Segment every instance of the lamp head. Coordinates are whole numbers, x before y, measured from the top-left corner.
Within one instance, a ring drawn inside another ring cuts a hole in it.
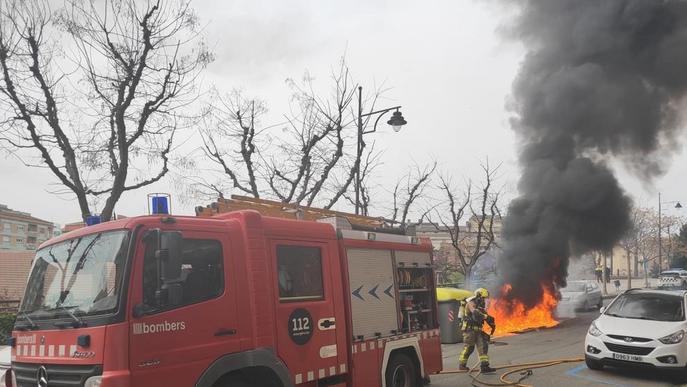
[[[399,132],[400,131],[402,126],[406,124],[407,124],[407,122],[404,118],[399,110],[396,110],[393,114],[391,118],[387,121],[388,124],[392,126],[392,127],[395,132]]]

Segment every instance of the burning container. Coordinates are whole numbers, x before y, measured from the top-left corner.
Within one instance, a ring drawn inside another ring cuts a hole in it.
[[[460,331],[460,326],[461,322],[459,317],[460,301],[472,296],[472,292],[465,290],[453,288],[436,288],[437,296],[440,331],[440,339],[442,344],[448,344],[457,343],[462,341],[462,335]]]

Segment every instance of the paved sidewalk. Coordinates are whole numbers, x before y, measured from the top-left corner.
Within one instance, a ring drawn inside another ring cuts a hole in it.
[[[619,294],[627,290],[627,278],[611,278],[610,282],[606,284],[607,294],[602,297],[605,299],[615,298]],[[645,288],[645,278],[632,278],[632,288]],[[649,288],[656,288],[658,282],[657,278],[648,278]],[[616,288],[614,286],[614,282],[616,279],[620,281],[620,287],[616,292]],[[600,284],[603,290],[602,284]]]

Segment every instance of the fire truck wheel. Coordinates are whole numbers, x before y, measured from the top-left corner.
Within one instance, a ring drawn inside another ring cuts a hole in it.
[[[387,387],[418,387],[418,371],[416,365],[408,356],[402,353],[399,353],[392,356],[387,366],[385,375]]]
[[[251,387],[253,386],[249,383],[243,378],[239,376],[234,376],[232,377],[226,378],[222,378],[222,379],[217,386],[218,387]]]

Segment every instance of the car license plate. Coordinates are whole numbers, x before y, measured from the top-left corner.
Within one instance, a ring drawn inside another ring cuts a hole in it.
[[[613,358],[617,360],[630,361],[637,362],[641,362],[644,360],[641,356],[625,354],[615,353],[613,353]]]

